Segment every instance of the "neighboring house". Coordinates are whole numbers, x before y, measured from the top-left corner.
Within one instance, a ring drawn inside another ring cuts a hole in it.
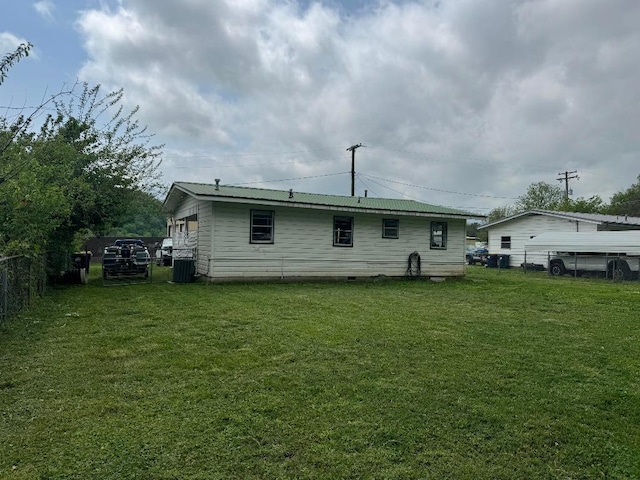
[[[481,226],[478,230],[487,230],[488,234],[489,255],[509,255],[509,266],[520,266],[525,260],[525,243],[540,234],[550,232],[586,232],[632,230],[640,230],[640,218],[636,217],[538,210],[530,210]],[[547,267],[547,253],[527,253],[527,263],[534,263],[543,265]]]
[[[185,232],[195,243],[194,255],[197,273],[212,280],[246,279],[251,278],[336,277],[349,278],[378,276],[403,276],[407,273],[410,253],[418,251],[421,261],[421,275],[431,277],[462,276],[465,272],[465,228],[467,218],[484,219],[484,217],[460,210],[404,200],[314,194],[211,184],[176,182],[171,187],[164,202],[163,210],[173,224],[193,226],[198,230]]]

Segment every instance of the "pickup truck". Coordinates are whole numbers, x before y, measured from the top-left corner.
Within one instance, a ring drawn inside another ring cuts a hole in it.
[[[110,277],[122,276],[143,275],[146,279],[149,275],[149,266],[151,262],[151,258],[148,250],[142,240],[136,239],[117,239],[112,246],[106,246],[103,253],[102,266],[102,271],[104,280]]]
[[[580,275],[588,273],[591,274],[605,274],[610,278],[614,279],[629,280],[637,277],[640,269],[640,257],[634,256],[628,256],[623,253],[617,255],[600,253],[584,253],[558,252],[551,257],[549,265],[550,273],[557,276],[567,273],[573,274],[574,272]]]
[[[477,263],[483,265],[487,265],[488,250],[483,248],[475,248],[470,246],[466,248],[466,260],[469,265],[473,265]]]

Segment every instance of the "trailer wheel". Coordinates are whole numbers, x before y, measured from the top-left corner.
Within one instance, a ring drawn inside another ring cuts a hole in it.
[[[619,261],[617,260],[610,262],[608,271],[610,278],[614,280],[630,280],[632,275],[631,270],[629,266],[626,261],[623,260]]]
[[[562,261],[556,261],[551,263],[550,268],[550,273],[555,276],[560,276],[564,275],[566,270]]]

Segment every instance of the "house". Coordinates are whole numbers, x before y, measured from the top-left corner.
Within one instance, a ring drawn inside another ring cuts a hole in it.
[[[640,218],[636,217],[539,210],[529,210],[489,223],[478,228],[480,230],[487,230],[488,234],[489,254],[494,255],[508,256],[510,266],[519,266],[525,262],[525,243],[531,239],[543,233],[552,232],[585,232],[635,230],[640,230]],[[540,252],[529,252],[526,258],[527,263],[541,264],[547,267],[547,254]]]
[[[163,210],[172,223],[186,226],[185,234],[192,242],[197,274],[215,280],[268,278],[273,279],[317,277],[356,278],[382,275],[398,277],[417,271],[417,256],[410,266],[409,255],[418,251],[422,276],[433,277],[463,276],[465,272],[465,227],[467,218],[485,218],[465,211],[408,200],[338,196],[221,185],[217,179],[215,184],[177,182],[172,185],[163,204]]]

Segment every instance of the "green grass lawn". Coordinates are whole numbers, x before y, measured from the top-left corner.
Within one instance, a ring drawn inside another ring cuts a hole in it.
[[[640,283],[549,277],[544,274],[470,267],[466,279],[439,283],[420,281],[392,281],[249,284],[169,284],[169,269],[155,269],[152,283],[106,288],[94,272],[89,285],[54,290],[21,316],[0,325],[0,479],[255,479],[259,478],[492,479],[567,479],[640,478]]]

